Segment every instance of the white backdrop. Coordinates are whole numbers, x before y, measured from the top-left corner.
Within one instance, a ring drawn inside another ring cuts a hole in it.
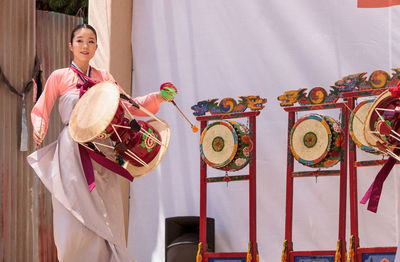
[[[400,7],[373,9],[356,9],[356,1],[324,1],[316,0],[298,1],[294,0],[278,1],[204,0],[200,1],[164,0],[133,0],[133,73],[134,95],[142,95],[157,90],[161,83],[170,81],[176,85],[179,91],[175,101],[194,123],[198,124],[192,113],[191,106],[204,99],[231,97],[236,98],[241,95],[259,95],[268,99],[266,106],[257,119],[257,220],[260,261],[276,262],[280,260],[284,238],[287,137],[287,116],[276,98],[287,90],[320,86],[328,90],[329,86],[346,75],[361,72],[371,73],[375,70],[382,69],[392,73],[391,68],[400,67],[399,41]],[[145,177],[134,181],[131,186],[131,206],[128,246],[132,255],[140,262],[155,262],[164,261],[165,217],[199,215],[199,134],[192,133],[190,126],[178,113],[172,104],[164,103],[158,116],[167,120],[172,130],[171,144],[164,160],[157,169]],[[293,240],[295,250],[335,250],[338,237],[338,198],[339,177],[323,178],[299,178],[295,180]],[[246,252],[248,240],[248,182],[243,182],[212,184],[208,186],[208,215],[216,220],[216,250],[224,252],[234,251]],[[360,241],[362,246],[392,246],[397,244],[397,224],[398,194],[397,167],[393,170],[385,184],[377,215],[367,211],[365,206],[359,206]],[[359,168],[359,200],[378,172],[379,168]],[[209,175],[223,175],[225,173],[208,168]],[[360,152],[360,158],[371,158],[368,154]],[[239,171],[231,175],[243,174],[248,171]],[[337,111],[333,111],[328,114],[336,115]]]

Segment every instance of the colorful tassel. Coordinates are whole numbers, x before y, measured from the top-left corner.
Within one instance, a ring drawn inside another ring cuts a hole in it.
[[[393,97],[398,98],[400,97],[400,80],[395,87],[391,87],[390,86],[389,91]]]

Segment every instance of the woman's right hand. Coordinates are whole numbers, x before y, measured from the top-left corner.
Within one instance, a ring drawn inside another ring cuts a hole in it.
[[[43,141],[44,140],[44,136],[43,132],[37,133],[39,132],[33,131],[33,140],[34,138],[36,148],[40,148],[39,147]]]

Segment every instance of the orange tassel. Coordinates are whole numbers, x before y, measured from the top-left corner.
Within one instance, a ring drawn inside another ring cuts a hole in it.
[[[349,254],[349,262],[354,262],[355,256],[355,243],[354,236],[353,234],[350,238]]]
[[[335,259],[334,262],[341,262],[341,242],[339,239],[337,242],[337,247],[335,255]]]
[[[250,241],[248,245],[248,250],[247,255],[246,262],[252,262],[252,244]]]
[[[196,258],[196,262],[202,262],[202,242],[200,242],[199,241],[197,254]]]
[[[288,242],[286,239],[283,244],[283,248],[281,258],[281,262],[286,262],[287,260],[287,250]]]

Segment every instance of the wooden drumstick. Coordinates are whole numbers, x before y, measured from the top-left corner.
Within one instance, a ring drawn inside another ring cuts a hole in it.
[[[354,112],[347,104],[348,103],[343,103],[345,106],[353,115],[355,117],[363,124],[364,124],[364,121],[359,118]]]
[[[375,108],[375,110],[385,111],[394,112],[395,112],[395,109],[391,109],[381,108]]]
[[[39,135],[41,140],[39,144],[38,145],[35,140],[35,145],[36,143],[35,147],[37,149],[39,149],[41,146],[43,142],[44,138],[43,136],[42,138],[42,132],[43,116],[43,112],[44,108],[42,111],[42,112],[40,124],[39,132],[38,136]],[[46,94],[43,90],[42,94],[44,97],[43,99],[45,100],[45,96]]]
[[[43,141],[42,141],[38,144],[35,140],[35,148],[38,149],[40,148]],[[40,137],[42,126],[42,119],[41,117],[40,125],[39,134],[38,134]]]
[[[124,96],[124,98],[128,100],[132,105],[136,107],[140,110],[147,114],[149,116],[156,120],[162,124],[165,125],[165,123],[148,110],[140,105],[134,102],[126,92],[121,88],[120,89],[120,90]],[[122,104],[126,110],[129,115],[133,118],[134,118],[130,111],[129,111],[124,103],[122,103]]]
[[[199,129],[200,128],[192,124],[189,120],[183,113],[176,104],[173,100],[169,101],[173,103],[173,104],[187,121],[188,121],[192,128],[192,130],[195,134]],[[139,110],[143,111],[143,112],[152,117],[156,120],[163,124],[165,123],[162,121],[153,114],[151,112],[140,105],[136,103],[135,104],[134,106],[138,106]],[[129,97],[125,91],[121,88],[120,89],[120,90],[128,99]],[[129,110],[127,110],[129,114],[130,114]],[[122,103],[124,107],[126,106]],[[130,101],[131,103],[134,101]]]
[[[139,108],[139,110],[143,111],[145,113],[149,116],[153,118],[162,124],[164,124],[164,122],[157,117],[155,115],[145,108],[138,104]]]
[[[192,128],[192,130],[195,134],[199,129],[200,128],[196,126],[191,123],[190,121],[184,114],[177,105],[174,100],[171,100],[171,102],[178,110],[181,114],[191,126]]]
[[[172,103],[178,110],[179,112],[191,126],[193,132],[196,133],[199,129],[200,128],[196,126],[191,123],[191,122],[180,109],[177,105],[174,100],[174,96],[176,96],[178,92],[178,91],[174,85],[170,82],[165,82],[167,83],[163,83],[160,87],[160,93],[161,97],[167,101]]]

